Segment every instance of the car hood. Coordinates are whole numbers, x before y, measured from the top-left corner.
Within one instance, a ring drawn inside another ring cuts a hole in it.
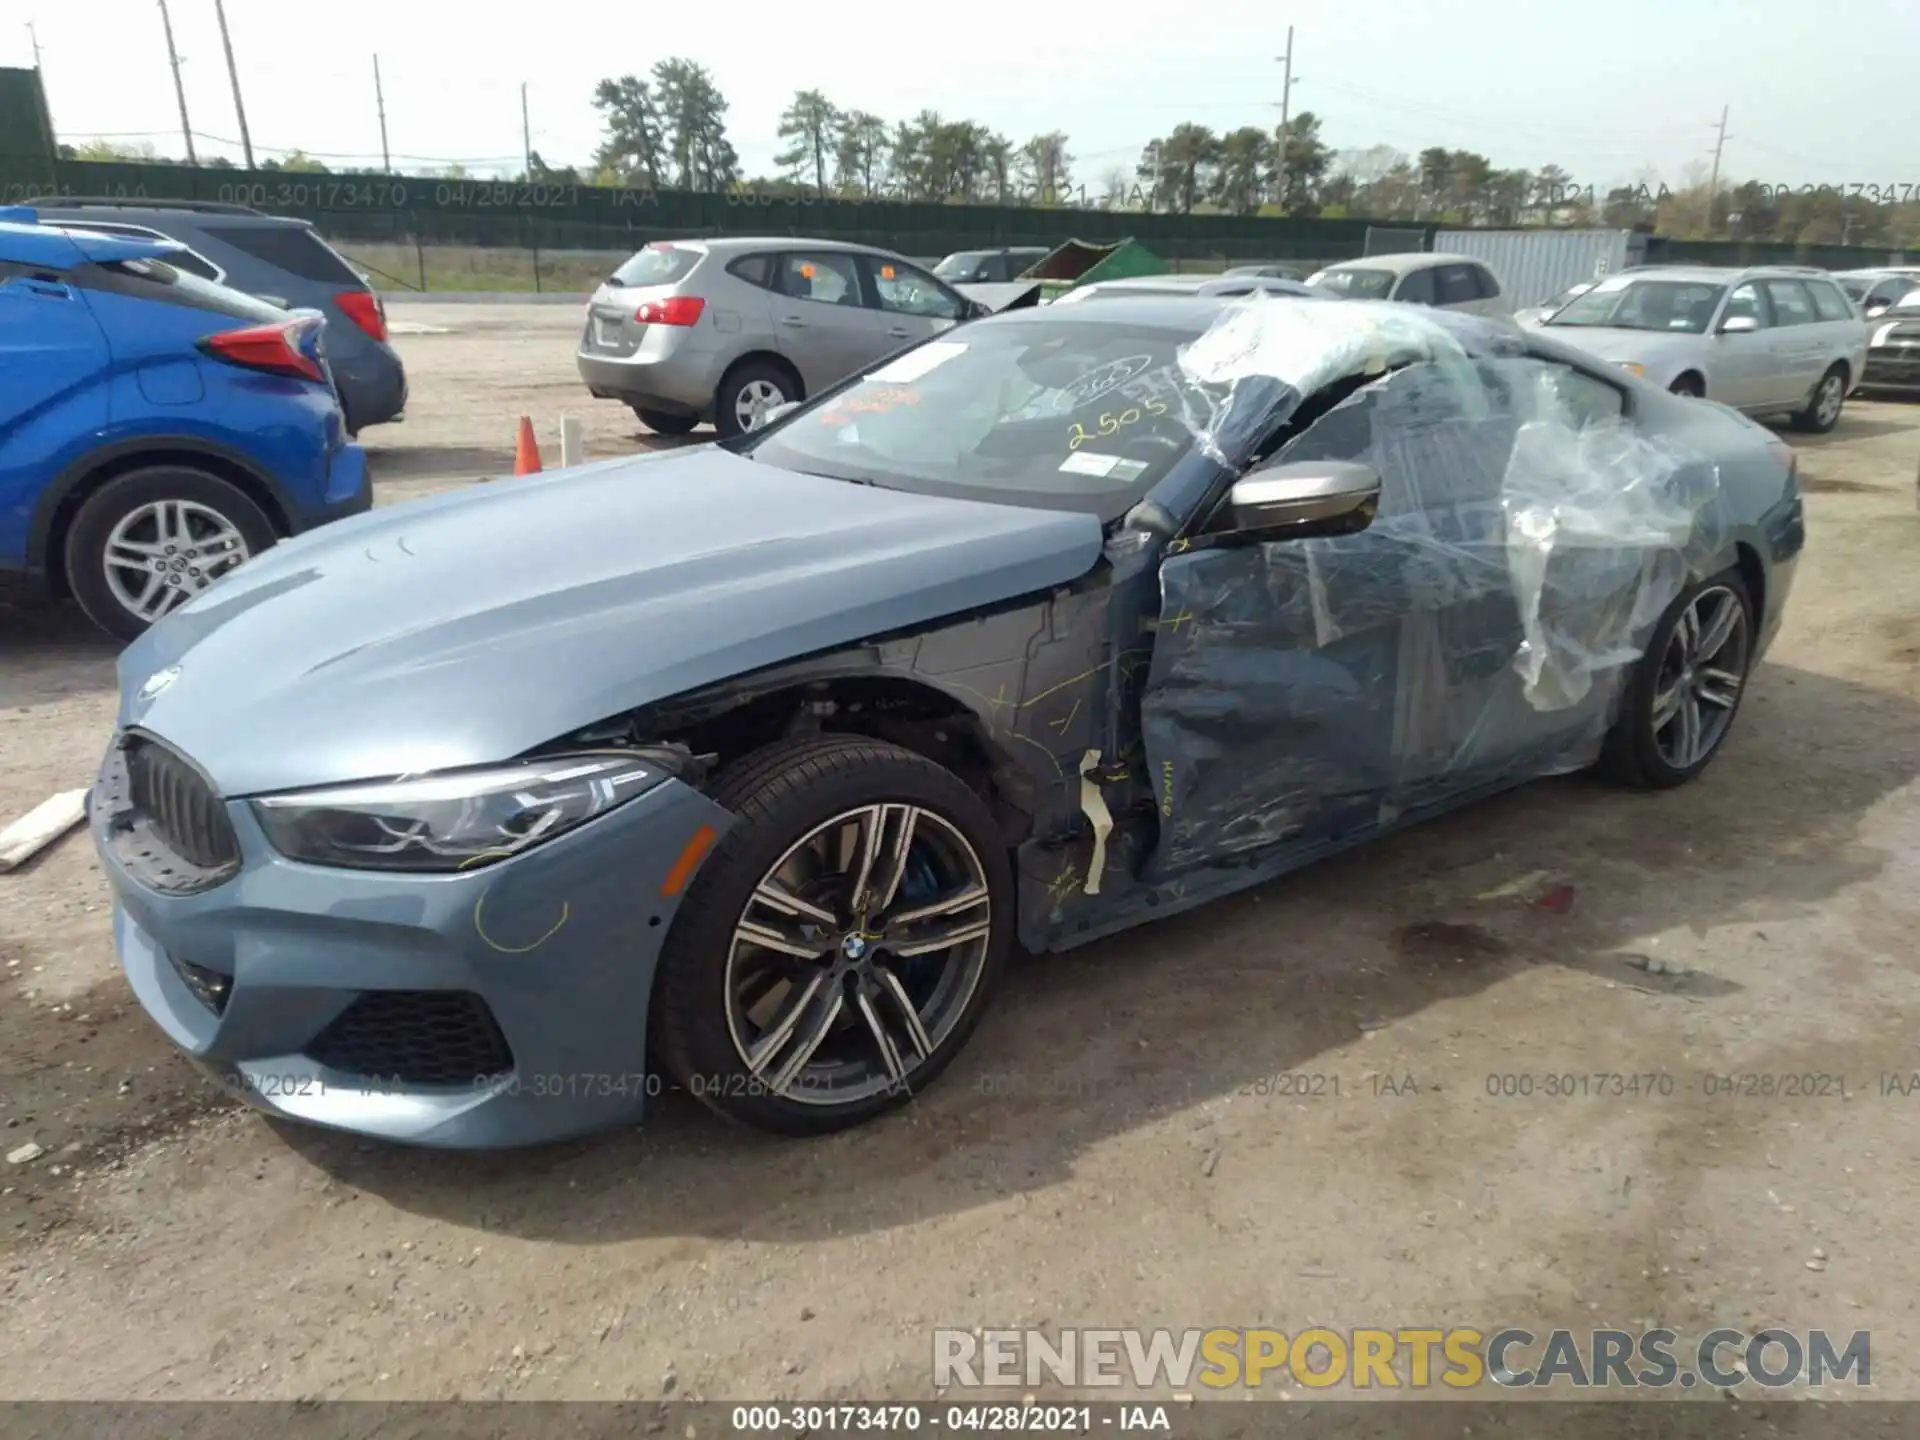
[[[1683,356],[1697,356],[1708,338],[1704,335],[1602,327],[1541,325],[1538,331],[1551,339],[1607,361],[1630,362],[1652,367],[1668,359]]]
[[[910,494],[788,472],[706,446],[469,488],[341,521],[269,550],[148,631],[120,657],[121,725],[140,725],[184,751],[230,796],[502,760],[606,717],[769,665],[1073,581],[1097,563],[1104,537],[1097,516]]]

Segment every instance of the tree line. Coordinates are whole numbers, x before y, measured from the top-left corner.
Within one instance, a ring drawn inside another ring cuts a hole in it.
[[[1433,223],[1451,225],[1646,228],[1674,237],[1920,248],[1920,187],[1788,187],[1752,180],[1712,185],[1699,165],[1673,190],[1650,173],[1636,182],[1595,185],[1559,165],[1503,169],[1478,152],[1435,146],[1411,153],[1386,145],[1336,150],[1323,141],[1321,116],[1303,110],[1282,127],[1245,126],[1223,132],[1187,121],[1148,141],[1131,164],[1110,164],[1090,177],[1080,173],[1067,132],[1056,130],[1017,140],[979,122],[926,110],[898,120],[835,103],[820,89],[797,90],[779,118],[777,174],[747,176],[727,130],[728,103],[707,68],[686,58],[667,58],[646,72],[602,79],[593,92],[603,137],[589,165],[552,166],[534,152],[519,181],[703,191],[751,190],[767,198],[871,199]],[[149,147],[130,155],[98,141],[61,150],[67,158],[158,160]],[[297,150],[261,168],[324,172],[328,167]],[[451,179],[465,175],[457,164],[434,172]]]

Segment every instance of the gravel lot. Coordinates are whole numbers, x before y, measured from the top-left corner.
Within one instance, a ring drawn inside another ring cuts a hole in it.
[[[1877,1393],[1920,1399],[1920,1246],[1907,1219],[1920,1178],[1920,1097],[1885,1093],[1882,1075],[1913,1073],[1920,1004],[1920,564],[1920,407],[1852,403],[1831,437],[1799,438],[1811,539],[1786,624],[1727,749],[1702,783],[1663,797],[1620,794],[1579,778],[1540,784],[1188,917],[1017,968],[969,1050],[923,1101],[861,1132],[817,1143],[779,1143],[726,1129],[683,1096],[660,1102],[644,1130],[524,1155],[411,1153],[273,1125],[222,1100],[171,1052],[116,973],[106,891],[79,832],[0,884],[0,1144],[45,1152],[0,1170],[0,1394],[40,1398],[397,1397],[907,1397],[925,1392],[932,1325],[1464,1325],[1872,1328]],[[571,367],[572,306],[395,305],[394,318],[445,332],[402,335],[416,398],[406,423],[366,434],[385,502],[509,469],[516,417],[531,414],[551,461],[563,412],[585,415],[592,456],[653,445],[623,408],[586,398]],[[73,614],[0,612],[0,817],[88,781],[111,728],[112,649]],[[1703,1075],[1837,1076],[1816,1098],[1706,1094]],[[1671,1094],[1547,1096],[1547,1075],[1671,1075]],[[1315,1099],[1277,1093],[1279,1075],[1329,1076]],[[1532,1096],[1489,1094],[1503,1075],[1537,1077]]]

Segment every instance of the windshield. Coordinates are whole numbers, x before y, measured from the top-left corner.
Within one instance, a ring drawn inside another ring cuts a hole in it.
[[[945,279],[965,278],[977,269],[988,257],[990,252],[960,252],[947,256],[934,267],[933,274],[937,277]]]
[[[1313,287],[1328,290],[1345,299],[1386,299],[1392,290],[1395,276],[1391,271],[1372,269],[1329,269],[1317,273],[1305,283]]]
[[[608,283],[628,287],[673,284],[688,275],[704,255],[703,251],[672,245],[652,245],[636,253],[613,273]]]
[[[783,469],[910,491],[1045,508],[1090,511],[1109,521],[1121,516],[1194,447],[1191,416],[1209,414],[1199,391],[1178,367],[1178,348],[1196,338],[1194,332],[1129,324],[1023,320],[969,326],[963,339],[935,339],[899,355],[840,392],[823,398],[760,437],[749,437],[738,453]]]
[[[1861,301],[1874,286],[1876,281],[1872,279],[1861,279],[1835,276],[1836,281],[1850,298],[1857,302]]]
[[[1601,327],[1675,333],[1705,334],[1726,287],[1710,283],[1669,280],[1620,280],[1605,282],[1577,298],[1545,322],[1552,327],[1587,328]]]

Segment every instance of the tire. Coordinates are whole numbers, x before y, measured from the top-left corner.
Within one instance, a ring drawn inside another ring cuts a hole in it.
[[[117,593],[109,569],[132,599],[139,598],[133,587],[141,571],[126,565],[108,566],[109,546],[117,537],[132,544],[116,553],[133,560],[132,546],[155,545],[152,561],[165,563],[166,589],[189,598],[232,568],[277,543],[275,529],[260,507],[233,484],[207,472],[184,466],[163,465],[131,471],[108,482],[84,502],[68,533],[64,549],[65,577],[72,596],[93,623],[124,641],[139,637],[158,617],[185,603],[184,598],[164,603],[164,609],[142,614]],[[186,529],[169,536],[160,534],[160,523],[176,526],[183,519]],[[188,507],[184,516],[159,510],[168,505]],[[220,548],[198,553],[211,541]]]
[[[1730,569],[1685,588],[1655,626],[1644,654],[1635,664],[1622,697],[1620,712],[1605,744],[1599,767],[1612,780],[1638,789],[1668,789],[1697,777],[1721,750],[1738,714],[1750,673],[1758,628],[1752,601],[1739,571]],[[1740,646],[1737,656],[1723,649],[1683,659],[1675,636],[1689,616],[1711,623],[1717,619],[1716,596],[1733,603],[1737,612],[1726,644]],[[1683,748],[1685,715],[1679,712],[1661,723],[1655,711],[1678,681],[1693,688],[1680,709],[1691,707],[1704,747]]]
[[[721,775],[712,797],[739,817],[690,887],[663,948],[653,1002],[653,1031],[666,1071],[712,1109],[736,1122],[781,1135],[818,1135],[856,1126],[907,1100],[935,1079],[967,1041],[987,1004],[1015,933],[1013,876],[1004,840],[988,807],[962,780],[934,762],[901,747],[858,736],[826,736],[783,742],[745,757]],[[913,818],[914,840],[902,867],[875,866],[876,886],[900,874],[899,892],[861,936],[848,925],[850,883],[867,831],[857,829],[848,871],[828,860],[808,882],[801,859],[782,863],[793,852],[810,861],[807,837],[869,807],[882,807],[882,860],[900,834],[902,813]],[[836,915],[834,926],[814,925],[796,911],[784,916],[758,898],[768,883]],[[819,956],[787,955],[739,937],[749,916],[765,924]],[[948,915],[902,930],[883,923],[950,894],[962,900]],[[965,936],[951,947],[900,957],[889,946],[934,937]],[[757,1072],[746,1054],[772,1042]],[[818,1029],[828,1010],[837,1009],[830,1031]],[[825,1036],[811,1051],[803,1043],[816,1032]],[[886,1030],[894,1051],[876,1038]]]
[[[1822,434],[1831,432],[1836,426],[1844,405],[1846,393],[1846,372],[1841,365],[1835,364],[1825,373],[1815,389],[1806,407],[1792,416],[1789,423],[1794,430],[1805,433]]]
[[[1705,387],[1703,381],[1697,376],[1690,373],[1677,377],[1668,390],[1670,394],[1686,398],[1705,398]]]
[[[649,429],[659,434],[673,436],[681,435],[691,432],[699,423],[697,417],[670,413],[633,406],[634,413]]]
[[[771,392],[777,392],[778,399],[770,398],[770,392],[764,389],[758,391],[766,408],[800,398],[797,384],[789,372],[772,362],[751,361],[728,372],[723,378],[716,393],[714,422],[716,430],[723,439],[741,434],[748,426],[743,423],[741,411],[749,396],[756,392],[756,387],[771,387]]]

